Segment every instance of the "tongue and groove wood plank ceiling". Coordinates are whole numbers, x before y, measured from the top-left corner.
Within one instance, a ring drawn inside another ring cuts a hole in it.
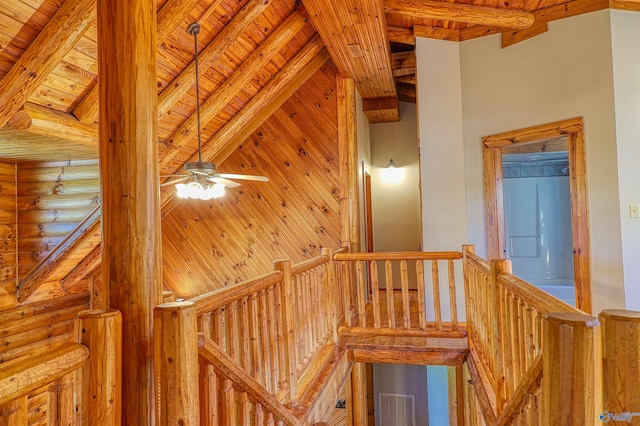
[[[261,174],[271,177],[271,183],[246,183],[215,201],[176,202],[172,187],[162,188],[165,287],[187,297],[270,270],[272,258],[285,257],[299,261],[319,253],[319,248],[340,246],[339,181],[337,134],[336,77],[353,78],[363,101],[363,110],[371,123],[398,120],[398,101],[415,102],[416,68],[414,36],[460,41],[501,32],[504,47],[546,31],[547,21],[609,7],[638,9],[638,1],[598,0],[459,0],[442,2],[433,0],[157,0],[157,41],[158,141],[160,174],[180,173],[185,162],[197,160],[194,45],[186,29],[191,22],[199,22],[200,84],[204,160],[215,162],[223,172]],[[5,0],[0,3],[0,163],[3,169],[0,196],[3,210],[0,285],[9,294],[19,286],[22,302],[35,292],[42,298],[83,290],[89,280],[99,281],[99,232],[76,232],[70,242],[68,236],[100,202],[96,185],[98,165],[97,111],[97,36],[95,0]],[[53,256],[55,246],[65,243],[68,248]]]

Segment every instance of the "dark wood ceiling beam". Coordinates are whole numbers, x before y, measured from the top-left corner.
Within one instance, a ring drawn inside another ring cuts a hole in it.
[[[306,19],[295,10],[263,43],[246,58],[243,62],[209,97],[201,106],[201,122],[204,126],[220,113],[227,104],[242,91],[258,72],[268,65],[272,58],[281,51],[284,46],[306,25]],[[168,164],[194,136],[197,126],[197,114],[192,114],[168,139],[167,145],[168,149],[162,157],[162,165]]]
[[[415,39],[414,34],[412,29],[407,28],[389,27],[387,31],[389,40],[391,42],[406,44],[411,45],[415,45]]]
[[[98,129],[96,124],[80,123],[73,115],[53,110],[33,103],[27,102],[21,110],[7,123],[7,127],[18,130],[23,130],[44,136],[62,139],[78,143],[87,146],[94,147],[98,147]],[[21,117],[19,123],[15,120],[17,116]]]
[[[157,15],[157,44],[161,45],[169,36],[183,21],[187,17],[198,2],[198,0],[168,0],[162,7]],[[97,121],[98,117],[98,85],[96,84],[75,108],[72,113],[81,123],[93,123]],[[216,0],[213,7],[217,6],[222,0]]]
[[[315,35],[242,109],[203,147],[203,159],[218,164],[222,163],[231,154],[255,131],[329,59],[329,55],[321,39]],[[164,187],[161,194],[162,216],[166,216],[181,200],[175,196],[175,189],[171,187]],[[194,155],[189,161],[197,161],[198,157]]]
[[[258,1],[249,1],[234,17],[199,54],[199,68],[204,71],[213,66],[224,53],[227,49],[247,28],[250,24],[262,14],[271,3],[271,0],[262,0]],[[169,109],[195,84],[195,61],[193,61],[160,93],[158,104],[158,112],[160,116],[166,114]]]
[[[96,16],[95,0],[66,0],[49,21],[23,54],[14,64],[9,71],[0,82],[0,128],[4,126],[20,109],[35,90],[47,77],[84,34],[94,21]]]
[[[350,1],[316,0],[304,0],[304,4],[315,27],[325,43],[330,54],[342,77],[353,79],[360,95],[364,99],[397,99],[396,87],[391,69],[389,39],[382,0],[354,0]],[[389,114],[390,110],[379,116],[394,121],[399,120],[399,112]]]
[[[507,47],[530,38],[534,37],[547,31],[547,23],[556,20],[578,15],[592,12],[609,8],[609,0],[575,0],[570,2],[560,4],[537,10],[533,12],[535,19],[535,24],[527,29],[516,31],[504,31],[502,34],[502,48]]]
[[[464,4],[424,0],[384,0],[384,7],[386,12],[415,17],[423,18],[483,25],[495,26],[504,28],[523,29],[530,27],[534,21],[534,15],[529,12],[514,10]]]

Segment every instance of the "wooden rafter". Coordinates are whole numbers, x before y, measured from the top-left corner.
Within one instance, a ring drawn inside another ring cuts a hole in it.
[[[315,36],[250,100],[239,113],[234,116],[203,148],[203,159],[219,164],[221,163],[256,130],[297,90],[330,58],[319,37]],[[168,214],[177,204],[178,200],[172,188],[168,188],[161,194],[162,216]],[[198,155],[194,155],[189,161],[196,161]]]
[[[33,92],[47,77],[84,34],[94,21],[96,14],[95,0],[66,0],[19,59],[14,64],[6,75],[0,82],[0,128],[4,126],[11,118],[22,107]]]
[[[415,17],[448,21],[495,26],[505,28],[524,29],[530,27],[534,21],[534,17],[531,13],[522,11],[464,4],[426,0],[384,0],[385,12]]]
[[[406,28],[389,27],[387,33],[388,31],[388,37],[390,42],[402,43],[404,44],[415,45],[415,39],[414,34],[412,29]]]
[[[257,17],[261,15],[270,4],[272,0],[265,0],[263,1],[252,1],[247,3],[207,46],[199,55],[199,66],[203,71],[214,65],[227,49],[246,29]],[[192,61],[162,92],[159,97],[158,104],[158,111],[160,116],[164,115],[195,83],[195,61]]]
[[[162,44],[179,24],[188,16],[193,7],[197,4],[197,0],[169,0],[163,6],[157,14],[157,45]],[[98,117],[98,85],[96,84],[77,106],[73,109],[73,114],[80,122],[87,123],[94,123]],[[214,5],[219,4],[221,0],[217,0]]]
[[[41,135],[68,140],[84,145],[92,147],[98,147],[97,128],[97,124],[80,123],[73,115],[58,111],[35,104],[27,102],[22,109],[7,124],[8,127],[19,130],[23,130]],[[20,116],[20,122],[14,123],[16,116]]]
[[[238,95],[257,73],[267,65],[271,60],[306,24],[305,17],[294,11],[257,49],[253,51],[229,77],[226,81],[217,88],[201,106],[201,121],[204,126],[216,116],[234,97]],[[193,132],[197,127],[197,114],[192,114],[168,139],[167,144],[169,148],[163,155],[162,163],[167,164],[184,146],[193,136]]]

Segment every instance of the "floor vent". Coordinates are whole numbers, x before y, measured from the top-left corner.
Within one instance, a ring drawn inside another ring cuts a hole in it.
[[[415,409],[414,405],[415,399],[415,395],[410,395],[386,393],[379,393],[379,426],[415,426]]]

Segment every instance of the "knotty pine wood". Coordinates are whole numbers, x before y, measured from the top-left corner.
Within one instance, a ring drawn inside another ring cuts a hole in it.
[[[17,248],[18,226],[17,203],[16,166],[15,164],[0,163],[0,208],[2,212],[0,215],[0,310],[10,308],[16,305],[17,273],[18,257]]]
[[[324,66],[317,72],[220,167],[220,171],[267,175],[271,179],[269,183],[244,182],[240,188],[228,189],[224,197],[207,202],[192,200],[185,201],[163,220],[164,283],[180,297],[188,297],[253,277],[272,270],[270,259],[289,258],[295,263],[319,255],[321,246],[339,247],[339,208],[336,194],[338,189],[335,72],[330,66]]]

